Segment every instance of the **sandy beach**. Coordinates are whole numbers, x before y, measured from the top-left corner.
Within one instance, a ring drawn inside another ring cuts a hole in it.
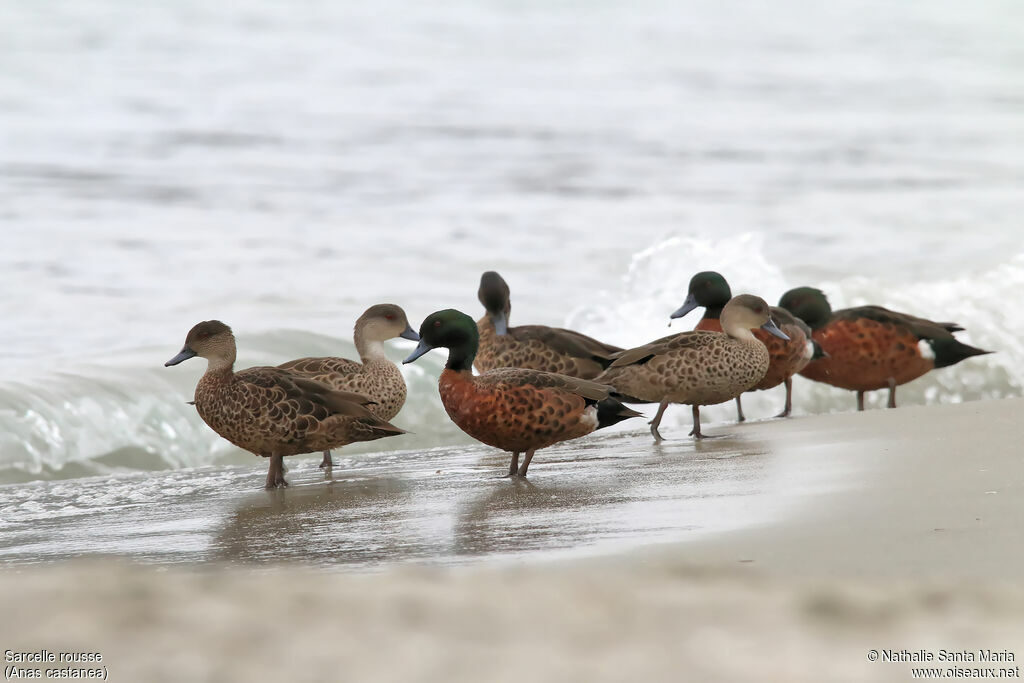
[[[1024,562],[1019,543],[1024,468],[1016,442],[1021,399],[715,426],[707,431],[733,435],[693,447],[678,437],[660,452],[660,458],[704,458],[725,449],[769,462],[769,473],[753,487],[781,489],[743,497],[755,504],[773,501],[763,520],[703,533],[677,532],[676,538],[585,555],[526,551],[510,558],[497,551],[469,563],[381,565],[378,572],[338,571],[267,561],[241,564],[219,560],[174,566],[94,558],[41,566],[10,564],[0,576],[5,614],[0,639],[6,649],[100,652],[111,681],[373,680],[378,681],[647,680],[912,681],[914,667],[987,671],[1014,677],[1024,630]],[[537,487],[550,483],[559,467],[587,467],[587,461],[536,469]],[[631,432],[598,444],[599,451],[646,439]],[[914,654],[933,656],[933,662],[885,661]]]

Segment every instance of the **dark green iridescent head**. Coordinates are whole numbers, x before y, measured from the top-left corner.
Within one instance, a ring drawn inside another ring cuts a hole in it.
[[[732,297],[731,290],[725,278],[720,274],[714,271],[702,271],[692,277],[689,284],[688,295],[682,306],[670,315],[672,319],[683,317],[695,308],[703,306],[706,310],[704,318],[719,319],[723,307],[727,304]]]
[[[434,348],[449,348],[449,355],[446,367],[457,371],[470,370],[478,348],[479,335],[476,324],[468,315],[453,309],[447,309],[430,314],[423,322],[420,328],[420,339],[419,344],[412,354],[402,362],[411,363]]]
[[[828,322],[833,312],[824,293],[819,289],[808,287],[800,287],[789,290],[780,298],[779,306],[787,310],[795,316],[803,320],[812,330],[820,328]]]

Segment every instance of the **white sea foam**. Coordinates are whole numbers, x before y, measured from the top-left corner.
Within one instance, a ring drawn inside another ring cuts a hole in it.
[[[961,341],[998,353],[967,360],[951,368],[940,369],[898,389],[898,404],[946,403],[1021,395],[1024,384],[1024,252],[995,267],[978,272],[968,271],[954,278],[910,283],[855,276],[832,281],[810,282],[792,280],[767,258],[762,237],[749,233],[715,240],[674,236],[634,255],[618,289],[602,292],[593,303],[577,308],[568,316],[567,325],[609,342],[627,346],[638,345],[672,332],[693,329],[703,312],[701,308],[668,327],[669,314],[684,301],[691,276],[706,269],[721,272],[729,282],[734,294],[755,293],[774,305],[787,289],[808,284],[825,290],[834,309],[873,303],[935,320],[959,322],[967,330],[956,334]],[[794,414],[846,411],[854,408],[854,394],[797,377],[794,384]],[[773,415],[783,407],[783,388],[743,395],[746,416],[755,418]],[[702,408],[702,416],[709,421],[727,421],[736,419],[732,404]],[[689,430],[689,411],[669,411],[666,423]],[[881,407],[885,401],[884,391],[868,395],[868,407]]]

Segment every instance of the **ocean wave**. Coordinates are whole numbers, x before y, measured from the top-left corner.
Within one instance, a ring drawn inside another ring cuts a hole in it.
[[[253,456],[227,443],[204,424],[190,404],[196,382],[206,366],[201,360],[175,368],[161,367],[169,353],[165,350],[130,353],[125,364],[117,366],[82,366],[33,379],[0,383],[0,483],[81,477],[133,471],[171,469],[218,464],[253,464]],[[387,446],[377,442],[350,445],[335,453],[335,460],[344,466],[349,455],[398,448],[426,447],[463,442],[467,439],[448,419],[438,397],[435,380],[443,361],[433,355],[401,369],[410,391],[406,406],[394,422],[412,433],[391,439]],[[277,331],[239,339],[242,352],[237,366],[272,365],[300,356],[337,355],[358,358],[353,343],[299,331]],[[388,354],[397,361],[409,352],[396,344]]]
[[[608,342],[628,347],[639,345],[672,332],[693,329],[702,314],[698,310],[668,327],[669,316],[685,299],[690,278],[698,271],[715,270],[725,275],[734,293],[755,293],[774,305],[785,290],[809,284],[825,291],[834,309],[869,304],[875,304],[933,319],[952,320],[967,328],[956,336],[963,342],[998,352],[935,371],[897,389],[898,405],[949,403],[1019,396],[1024,392],[1024,307],[1016,301],[1024,298],[1024,253],[1016,254],[1003,263],[981,271],[966,271],[951,278],[906,283],[896,277],[889,280],[855,277],[816,282],[796,281],[770,260],[761,235],[746,233],[716,240],[675,236],[634,254],[618,288],[594,295],[593,302],[572,311],[566,324]],[[856,407],[853,393],[797,377],[794,382],[794,413],[799,415],[849,411]],[[784,399],[784,388],[744,394],[744,410],[748,418],[764,418],[780,412]],[[735,407],[730,403],[701,409],[702,417],[711,422],[735,421]],[[689,429],[690,411],[670,408],[663,424]],[[866,407],[884,407],[888,392],[868,393]]]
[[[668,316],[684,299],[690,277],[699,270],[717,269],[728,278],[735,292],[755,292],[773,303],[791,286],[812,284],[825,290],[835,308],[874,303],[936,319],[956,321],[966,327],[959,339],[998,352],[933,372],[897,390],[900,405],[946,403],[1017,396],[1024,394],[1024,309],[1016,303],[1024,291],[1024,252],[997,266],[944,279],[910,284],[859,277],[812,283],[794,280],[768,258],[762,238],[754,233],[712,240],[673,236],[635,254],[623,275],[569,314],[565,325],[627,348],[696,325],[699,312],[668,326]],[[121,353],[104,365],[69,359],[49,374],[0,382],[0,484],[224,464],[253,464],[253,457],[214,434],[187,403],[206,364],[197,360],[172,369],[162,367],[175,348],[145,348]],[[448,418],[439,400],[436,384],[444,356],[433,352],[418,363],[401,367],[409,389],[407,404],[393,422],[412,433],[402,437],[348,446],[334,454],[342,468],[367,453],[472,443]],[[358,356],[351,341],[297,330],[279,330],[240,337],[238,367],[275,364],[301,356]],[[797,415],[849,411],[855,406],[854,394],[796,377],[794,385],[794,411]],[[781,410],[785,392],[780,388],[744,395],[744,409],[749,419],[767,418]],[[732,403],[701,408],[706,424],[730,423],[736,418]],[[671,407],[663,422],[663,432],[689,430],[689,410]],[[409,352],[408,342],[390,342],[389,356],[398,361]],[[884,391],[868,394],[868,407],[883,407],[886,397]],[[620,429],[636,429],[639,425],[626,422]]]

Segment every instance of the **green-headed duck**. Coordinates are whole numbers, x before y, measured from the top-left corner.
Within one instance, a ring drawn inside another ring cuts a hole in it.
[[[580,437],[628,418],[641,415],[610,396],[611,387],[561,374],[521,368],[499,368],[474,376],[471,369],[478,349],[479,335],[477,326],[469,316],[451,308],[430,314],[421,325],[419,346],[404,362],[412,362],[434,348],[448,348],[447,365],[439,377],[439,390],[442,402],[449,416],[463,431],[483,443],[513,453],[508,475],[525,477],[535,451],[563,441]],[[521,466],[518,461],[521,453],[526,453]]]
[[[896,408],[895,388],[911,381],[933,369],[950,366],[970,357],[992,353],[959,342],[952,333],[964,329],[955,323],[936,322],[876,306],[863,306],[833,311],[825,295],[821,290],[809,287],[799,287],[786,292],[778,304],[803,320],[810,326],[813,338],[828,356],[810,363],[799,373],[810,379],[857,392],[857,409],[864,410],[864,392],[889,387],[888,407]]]
[[[762,329],[756,329],[752,332],[768,349],[770,360],[769,368],[762,380],[752,387],[750,391],[770,389],[784,383],[786,391],[784,410],[776,417],[788,417],[792,410],[792,376],[805,367],[812,359],[824,357],[821,348],[812,340],[810,327],[782,307],[770,307],[771,318],[790,339],[784,340]],[[680,318],[696,308],[703,306],[706,312],[694,329],[721,332],[720,314],[723,308],[732,297],[730,287],[722,275],[713,271],[706,271],[695,274],[690,280],[687,298],[682,306],[670,315],[671,319]],[[739,423],[745,420],[742,408],[741,397],[737,395],[736,402]]]

